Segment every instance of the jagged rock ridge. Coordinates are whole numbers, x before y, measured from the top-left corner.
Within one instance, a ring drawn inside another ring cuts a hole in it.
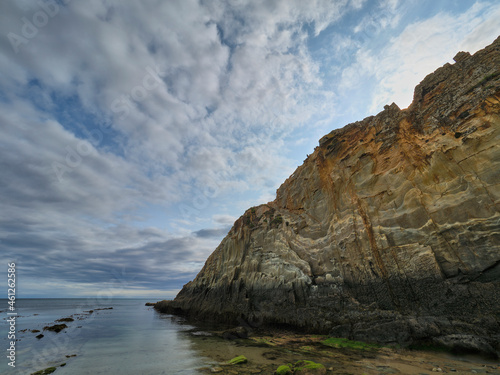
[[[456,55],[454,64],[447,64],[425,78],[415,89],[413,102],[407,110],[400,110],[394,103],[377,115],[333,131],[320,140],[319,146],[278,190],[275,201],[248,210],[237,221],[194,280],[185,285],[174,301],[157,303],[156,308],[161,311],[187,314],[195,318],[234,322],[243,319],[254,324],[282,324],[354,339],[407,345],[419,342],[432,342],[455,347],[493,353],[499,348],[500,328],[500,37],[493,44],[473,55],[463,52]]]

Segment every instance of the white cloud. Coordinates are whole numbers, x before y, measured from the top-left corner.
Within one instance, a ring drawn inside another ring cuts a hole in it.
[[[147,206],[153,205],[166,212],[161,214],[175,229],[175,220],[208,224],[202,216],[186,221],[174,207],[176,203],[193,204],[197,198],[205,199],[207,186],[214,185],[209,201],[213,202],[218,197],[248,190],[271,192],[292,163],[284,156],[287,146],[282,139],[317,113],[316,101],[321,95],[317,64],[310,56],[306,45],[309,31],[317,35],[329,24],[338,20],[349,7],[346,1],[335,2],[316,0],[311,4],[298,1],[243,1],[237,4],[194,1],[129,3],[91,0],[60,5],[58,12],[16,51],[4,37],[1,41],[0,70],[8,73],[0,77],[0,84],[5,97],[0,97],[2,146],[0,158],[6,183],[0,187],[3,196],[2,211],[11,221],[2,221],[0,234],[10,253],[24,258],[24,267],[41,277],[34,264],[38,262],[48,278],[56,274],[77,289],[98,277],[102,280],[108,266],[120,267],[133,264],[132,274],[140,275],[139,287],[155,289],[158,284],[137,269],[140,264],[164,283],[167,276],[177,285],[193,275],[220,239],[207,239],[208,231],[198,233],[203,239],[177,226],[177,236],[155,226],[138,229],[149,222]],[[37,2],[1,4],[0,33],[23,35],[22,16],[31,19],[40,8]],[[80,278],[73,280],[71,274],[54,267],[55,258]],[[234,220],[233,216],[216,216],[212,219],[219,224]],[[307,94],[312,88],[317,93],[312,101]],[[358,1],[351,6],[358,7],[363,3]]]
[[[178,3],[152,2],[144,4],[125,4],[118,2],[89,1],[85,3],[73,2],[58,13],[18,54],[7,48],[2,70],[9,71],[15,66],[16,72],[3,85],[18,88],[34,78],[40,81],[45,93],[54,92],[63,100],[75,96],[83,104],[83,109],[92,113],[101,121],[111,120],[113,129],[123,135],[123,148],[127,160],[155,174],[169,170],[170,175],[184,173],[193,163],[193,155],[189,154],[198,142],[210,139],[201,147],[217,161],[204,171],[197,170],[197,178],[201,181],[217,172],[234,183],[242,178],[235,175],[245,164],[240,148],[250,147],[257,137],[270,158],[280,155],[274,140],[285,127],[273,128],[277,114],[300,110],[302,117],[286,124],[287,133],[311,116],[311,110],[304,100],[306,88],[322,83],[316,78],[317,68],[304,47],[305,33],[301,28],[303,22],[322,24],[339,18],[343,5],[319,1],[312,6],[282,1],[268,9],[267,4],[241,3],[240,8],[227,6],[201,7],[195,0]],[[153,90],[144,90],[144,81],[149,68],[160,66],[163,83]],[[16,15],[8,19],[19,19],[23,16],[30,17],[38,7],[33,6],[28,9],[9,9]],[[239,43],[230,54],[230,49],[221,38],[219,30],[232,37],[230,43]],[[234,18],[227,17],[229,11],[244,19],[244,27],[240,29],[233,22]],[[217,169],[224,163],[223,159],[244,162],[221,171]],[[143,101],[129,99],[140,92],[147,92]],[[11,22],[4,26],[16,31],[21,25]],[[179,177],[170,179],[169,186],[178,183]],[[289,48],[297,48],[297,52],[290,52]],[[234,136],[239,137],[234,145]]]
[[[231,215],[227,215],[217,214],[218,215],[214,215],[213,218],[214,222],[216,222],[222,225],[230,225],[232,226],[235,221],[236,221],[237,217]]]
[[[401,19],[402,12],[398,10],[399,0],[388,0],[379,2],[376,7],[362,18],[360,22],[355,26],[353,30],[355,34],[363,33],[365,37],[364,39],[373,37],[373,34],[377,34],[388,27],[393,28],[397,26]]]
[[[413,23],[407,26],[401,34],[391,40],[391,43],[381,50],[377,51],[366,49],[359,49],[357,53],[355,63],[343,71],[341,86],[345,88],[363,84],[370,79],[374,79],[377,84],[369,110],[373,113],[379,112],[385,104],[395,102],[402,108],[406,108],[412,100],[414,87],[428,74],[447,62],[453,62],[452,58],[458,51],[463,50],[474,52],[492,42],[500,33],[500,27],[497,21],[500,16],[500,8],[498,4],[477,3],[466,12],[458,16],[442,12],[429,19]]]

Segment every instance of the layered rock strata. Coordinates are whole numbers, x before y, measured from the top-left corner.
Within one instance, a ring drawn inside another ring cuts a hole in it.
[[[415,89],[413,102],[408,109],[400,110],[394,103],[377,115],[333,131],[322,138],[314,152],[278,189],[275,201],[248,210],[237,221],[194,280],[185,285],[174,301],[157,303],[156,308],[161,311],[187,314],[192,317],[236,323],[243,320],[253,325],[280,324],[352,339],[409,345],[421,342],[432,342],[453,347],[493,353],[498,350],[500,331],[500,37],[493,44],[473,55],[463,52],[456,55],[454,64],[447,64],[425,78]]]

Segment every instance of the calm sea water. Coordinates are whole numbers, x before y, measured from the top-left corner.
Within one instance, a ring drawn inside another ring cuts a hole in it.
[[[20,315],[17,319],[16,368],[10,367],[5,354],[0,358],[0,374],[28,374],[41,369],[66,363],[65,367],[59,367],[55,374],[59,375],[108,374],[198,374],[197,369],[214,363],[196,349],[196,338],[185,331],[193,328],[174,316],[156,313],[151,307],[145,307],[145,300],[115,299],[105,302],[100,302],[84,299],[25,299],[16,301],[16,312]],[[7,313],[7,300],[1,300],[0,310],[3,321],[1,333],[2,352],[7,354],[9,347]],[[55,324],[55,320],[72,316],[76,321],[67,323],[68,329],[59,333],[43,331],[43,326]],[[41,333],[31,333],[35,328],[45,335],[39,340],[35,336]],[[96,309],[112,307],[114,309],[100,310]],[[90,314],[84,311],[95,310]]]

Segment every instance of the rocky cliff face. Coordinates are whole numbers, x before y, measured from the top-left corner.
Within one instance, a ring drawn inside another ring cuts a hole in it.
[[[182,313],[199,318],[235,322],[242,319],[253,324],[282,324],[359,340],[408,344],[431,341],[453,347],[489,352],[498,350],[500,330],[500,37],[492,45],[472,55],[462,52],[456,55],[454,65],[447,64],[425,78],[416,88],[411,106],[401,111],[394,103],[379,114],[331,132],[320,140],[319,146],[278,190],[275,201],[250,209],[239,219],[194,280],[186,285],[173,301],[158,303],[156,307],[162,311]]]

